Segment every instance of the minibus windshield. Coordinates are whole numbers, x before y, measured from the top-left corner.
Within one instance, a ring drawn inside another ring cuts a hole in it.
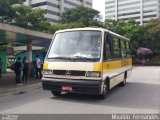
[[[102,38],[102,32],[100,31],[82,31],[78,30],[80,31],[73,31],[57,33],[54,38],[53,44],[51,46],[48,55],[48,59],[52,58],[55,59],[62,59],[79,60],[99,60],[100,58],[100,50]]]

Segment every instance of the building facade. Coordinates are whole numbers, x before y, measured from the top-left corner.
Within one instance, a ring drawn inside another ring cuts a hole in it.
[[[122,20],[135,19],[137,24],[141,24],[141,25],[147,22],[151,19],[159,18],[160,16],[160,0],[106,0],[105,3],[105,19],[119,20]]]
[[[49,22],[54,23],[58,23],[58,22],[60,19],[60,14],[66,10],[74,7],[81,6],[92,8],[92,0],[28,0],[24,3],[27,4],[33,7],[34,8],[39,7],[46,10],[47,12],[46,17]]]

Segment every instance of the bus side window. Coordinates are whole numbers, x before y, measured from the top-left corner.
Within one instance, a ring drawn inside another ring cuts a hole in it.
[[[126,41],[121,40],[121,50],[122,56],[123,58],[127,57],[127,52],[126,45]]]
[[[104,56],[104,60],[107,60],[112,58],[112,49],[111,45],[112,47],[111,41],[112,43],[112,37],[108,34],[110,33],[105,32],[105,36],[104,47],[104,54],[105,52]]]
[[[121,54],[120,41],[118,38],[114,37],[113,39],[113,43],[114,53],[114,58],[121,58]]]
[[[126,47],[127,53],[127,57],[131,57],[131,54],[129,42],[126,42]]]

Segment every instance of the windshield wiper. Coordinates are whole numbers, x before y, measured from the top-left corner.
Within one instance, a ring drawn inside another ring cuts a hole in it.
[[[56,56],[58,57],[50,57],[50,59],[65,59],[75,61],[75,59],[70,57],[60,56]]]
[[[81,56],[74,56],[75,59],[85,60],[89,60],[96,61],[100,58],[94,58]]]

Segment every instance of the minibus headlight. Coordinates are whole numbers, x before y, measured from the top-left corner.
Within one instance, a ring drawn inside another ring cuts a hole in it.
[[[86,73],[86,77],[101,77],[101,72],[95,71],[89,71]]]
[[[52,75],[53,73],[53,71],[51,70],[44,70],[43,73],[43,75]]]

